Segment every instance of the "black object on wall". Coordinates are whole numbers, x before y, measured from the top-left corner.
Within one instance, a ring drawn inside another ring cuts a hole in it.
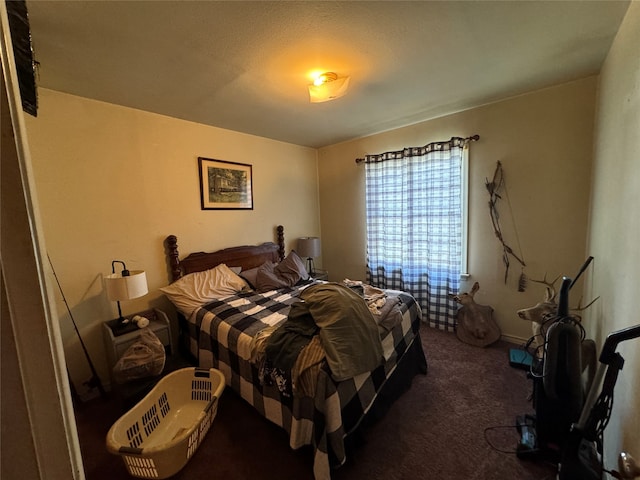
[[[34,60],[29,22],[27,8],[25,0],[6,0],[6,4],[15,60],[20,93],[21,97],[22,107],[25,112],[33,116],[37,116],[37,96],[35,76],[35,69],[37,64]]]

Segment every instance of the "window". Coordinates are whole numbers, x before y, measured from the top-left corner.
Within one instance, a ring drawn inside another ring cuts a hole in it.
[[[458,293],[461,274],[466,274],[467,198],[468,181],[467,148],[468,139],[455,138],[447,142],[432,143],[426,146],[366,157],[367,259],[367,282],[377,287],[403,290],[412,294],[421,305],[424,320],[435,327],[451,330],[455,328],[456,304],[447,297],[451,293]]]

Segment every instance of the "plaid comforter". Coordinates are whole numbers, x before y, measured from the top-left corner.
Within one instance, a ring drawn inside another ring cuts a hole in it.
[[[288,432],[291,448],[296,449],[305,445],[312,445],[315,452],[313,472],[316,480],[330,479],[330,468],[343,464],[346,459],[344,439],[356,427],[369,410],[386,380],[394,371],[399,360],[410,347],[418,331],[421,317],[420,308],[412,296],[402,292],[388,292],[398,296],[401,316],[390,330],[380,329],[385,362],[374,370],[340,382],[334,381],[327,366],[321,368],[314,397],[283,396],[277,386],[261,382],[257,366],[251,363],[251,343],[253,336],[268,326],[277,325],[285,320],[292,303],[299,301],[297,297],[307,285],[296,288],[281,289],[259,294],[255,292],[241,293],[221,301],[215,301],[196,311],[190,319],[191,348],[201,367],[218,369],[225,375],[226,383],[265,417]]]

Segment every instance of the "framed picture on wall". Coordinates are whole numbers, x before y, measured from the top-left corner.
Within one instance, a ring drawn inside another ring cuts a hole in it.
[[[198,157],[200,182],[201,206],[202,210],[215,209],[253,209],[252,176],[252,165]]]

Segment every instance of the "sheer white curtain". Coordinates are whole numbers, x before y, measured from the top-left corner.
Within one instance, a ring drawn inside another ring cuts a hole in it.
[[[463,248],[463,156],[468,139],[454,137],[450,141],[433,143],[423,147],[407,148],[403,150],[365,157],[366,171],[367,251],[367,282],[374,286],[407,291],[415,297],[422,308],[423,320],[435,327],[451,331],[455,329],[456,304],[448,298],[448,293],[458,293],[459,289]]]

